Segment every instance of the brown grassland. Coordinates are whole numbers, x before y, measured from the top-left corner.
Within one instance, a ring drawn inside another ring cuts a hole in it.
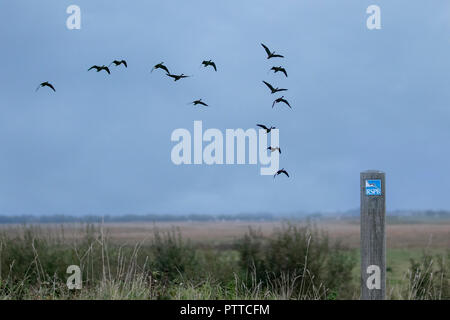
[[[281,227],[285,222],[279,221],[181,221],[179,222],[134,222],[104,223],[103,227],[111,241],[131,244],[144,241],[152,237],[155,227],[161,231],[167,231],[175,228],[179,229],[182,237],[198,245],[213,246],[221,246],[231,243],[245,235],[250,227],[260,230],[265,236],[270,236],[274,230]],[[450,221],[441,221],[434,223],[398,223],[386,225],[387,249],[439,249],[450,248]],[[338,241],[350,248],[359,248],[360,235],[359,220],[326,220],[318,221],[314,224],[321,230],[326,231],[331,241]],[[70,224],[41,224],[40,228],[44,229],[49,236],[59,234],[62,226],[64,229],[65,240],[76,239],[82,236],[86,225],[72,223]],[[12,236],[24,232],[21,225],[0,225],[0,231]],[[290,222],[291,224],[303,226],[307,222]]]
[[[298,299],[357,299],[359,292],[359,254],[360,228],[358,219],[322,219],[313,221],[191,221],[169,222],[129,222],[94,224],[77,223],[24,225],[10,224],[0,225],[0,298],[5,299],[169,299]],[[386,224],[387,270],[388,299],[447,299],[450,291],[449,267],[450,255],[450,220],[394,222]],[[65,284],[65,268],[72,263],[84,266],[87,288],[77,295],[67,291]],[[309,280],[311,288],[304,292],[298,290]],[[316,273],[308,280],[302,268]],[[329,284],[330,289],[324,289],[321,284]],[[305,254],[309,260],[304,266]],[[295,279],[301,279],[300,287]]]

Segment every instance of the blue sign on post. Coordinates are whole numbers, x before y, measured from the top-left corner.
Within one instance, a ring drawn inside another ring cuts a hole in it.
[[[378,196],[382,195],[381,188],[381,180],[366,180],[365,183],[365,194],[369,196]]]

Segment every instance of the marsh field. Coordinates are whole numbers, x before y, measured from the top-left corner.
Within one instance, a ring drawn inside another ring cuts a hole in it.
[[[196,221],[96,223],[38,224],[27,225],[7,224],[0,225],[0,299],[359,299],[359,249],[360,231],[358,219],[322,219],[315,221]],[[387,295],[389,299],[450,299],[450,220],[426,221],[392,221],[387,223]],[[78,265],[82,273],[82,289],[69,291],[65,282],[69,276],[65,271],[69,265]]]

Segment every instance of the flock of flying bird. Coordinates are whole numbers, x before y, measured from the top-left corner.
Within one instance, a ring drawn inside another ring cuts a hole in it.
[[[277,54],[274,50],[273,52],[265,45],[262,42],[261,45],[265,50],[267,55],[267,59],[276,58],[284,58],[284,56]],[[269,83],[265,81],[262,82],[270,89],[272,95],[279,92],[286,91],[288,89],[280,88],[276,87],[276,88]],[[282,103],[286,104],[288,107],[292,109],[288,101],[282,96],[273,101],[272,108],[276,105],[274,104]],[[274,70],[274,73],[281,72],[287,77],[288,77],[286,69],[281,66],[273,66],[270,70]],[[272,126],[268,127],[261,124],[256,125],[267,131],[265,132],[269,134],[271,130],[277,128]],[[289,177],[288,172],[283,168],[274,173],[274,179],[277,175],[284,174]],[[275,147],[270,146],[266,148],[272,152],[277,151],[281,154],[281,150],[279,146]]]
[[[158,69],[165,71],[167,76],[175,80],[175,82],[188,77],[190,77],[182,73],[180,74],[172,74],[164,63],[165,62],[160,62],[151,69],[151,72]],[[126,60],[115,60],[108,65],[100,65],[102,66],[94,65],[87,70],[89,71],[94,69],[98,72],[104,71],[109,74],[111,74],[109,67],[114,64],[117,67],[123,64],[127,69],[128,67]],[[261,43],[267,55],[267,59],[276,58],[284,58],[284,56],[277,54],[274,50],[273,52],[265,45]],[[275,87],[265,81],[262,82],[270,89],[272,95],[273,94],[284,91],[287,91],[287,89]],[[282,96],[273,101],[272,108],[279,103],[283,103],[292,109],[292,108],[288,101]],[[48,80],[39,84],[36,91],[43,87],[47,87],[56,92],[55,87]],[[205,68],[211,66],[217,73],[217,65],[211,60],[205,60],[201,62]],[[275,73],[279,72],[283,73],[287,77],[288,77],[286,69],[281,66],[273,66],[270,70]],[[257,126],[265,130],[267,134],[271,132],[271,130],[276,128],[272,126],[268,127],[258,123]],[[189,104],[200,105],[207,107],[208,105],[200,99],[197,99]],[[284,174],[289,177],[288,172],[283,168],[274,173],[274,179],[277,175]],[[273,147],[271,146],[266,149],[272,152],[277,151],[281,154],[281,150],[280,147]]]

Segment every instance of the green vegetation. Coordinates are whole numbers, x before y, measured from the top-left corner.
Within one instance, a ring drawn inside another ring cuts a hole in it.
[[[450,290],[450,281],[448,278],[450,275],[450,266],[448,265],[450,261],[450,252],[440,248],[427,248],[429,249],[409,248],[402,249],[398,248],[391,248],[387,250],[386,260],[387,262],[387,296],[391,299],[450,299],[450,295],[447,290]],[[421,282],[419,275],[424,273],[425,269],[428,275],[434,274],[433,279],[433,288],[442,294],[440,296],[429,291],[424,296],[411,292],[415,287],[414,282]],[[441,274],[448,277],[446,282],[442,277],[442,284],[436,279],[436,272],[440,272],[438,262],[447,263],[447,269],[443,268]],[[359,286],[359,282],[360,272],[359,268],[354,268],[352,276],[353,282]],[[360,263],[360,251],[355,249],[355,255],[357,258],[357,267]],[[431,261],[433,266],[429,268],[423,267],[429,265]]]
[[[0,236],[0,299],[357,299],[359,295],[358,253],[330,241],[327,234],[310,225],[300,226],[285,224],[270,236],[264,236],[257,230],[251,229],[230,247],[203,246],[195,245],[182,239],[178,229],[162,232],[155,228],[148,242],[141,242],[133,245],[109,241],[107,233],[103,228],[86,225],[83,238],[66,239],[62,226],[59,232],[50,234],[38,227],[23,227],[22,232],[12,235],[5,232]],[[405,272],[403,281],[397,279],[388,296],[394,299],[450,299],[450,254],[436,253],[425,253],[421,256],[415,256],[409,263],[410,269]],[[66,270],[69,265],[79,265],[82,271],[83,288],[79,290],[69,290],[66,285]],[[388,255],[388,267],[397,271],[397,265],[391,263]]]
[[[265,285],[275,282],[285,277],[291,280],[290,288],[292,296],[303,298],[325,298],[331,296],[336,297],[349,298],[354,290],[351,283],[352,275],[352,270],[355,266],[355,259],[349,250],[342,248],[339,244],[331,245],[327,235],[309,226],[302,227],[287,225],[275,232],[273,237],[265,239],[260,233],[251,229],[239,243],[239,251],[241,255],[240,266],[246,272],[252,271],[258,281]]]

